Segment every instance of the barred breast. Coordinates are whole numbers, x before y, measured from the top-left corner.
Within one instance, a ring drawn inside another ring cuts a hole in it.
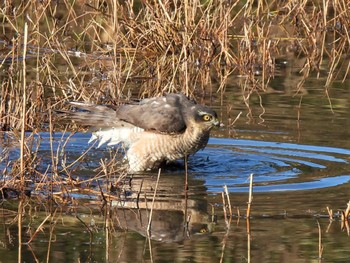
[[[188,129],[185,133],[172,135],[166,134],[158,134],[150,132],[144,132],[138,141],[132,144],[127,153],[127,156],[129,164],[129,172],[136,172],[154,169],[158,168],[163,163],[167,161],[174,161],[188,155],[196,153],[198,150],[202,149],[207,145],[209,138],[209,131],[198,130],[194,129]]]

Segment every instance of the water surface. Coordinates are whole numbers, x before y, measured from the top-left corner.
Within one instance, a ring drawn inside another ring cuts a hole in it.
[[[34,215],[25,219],[23,231],[34,231],[51,211],[55,216],[45,223],[46,229],[40,232],[30,245],[22,245],[23,257],[28,261],[45,261],[49,249],[50,262],[61,262],[65,260],[72,262],[170,262],[220,262],[245,262],[249,256],[252,262],[315,262],[318,257],[319,236],[318,221],[321,229],[323,247],[322,262],[345,262],[349,260],[348,247],[349,238],[339,216],[339,211],[345,209],[350,196],[350,145],[348,141],[348,116],[349,94],[345,86],[333,92],[343,94],[343,101],[333,104],[334,112],[325,104],[304,95],[301,114],[298,120],[298,110],[283,94],[264,94],[264,115],[255,114],[253,119],[245,116],[248,112],[244,105],[235,105],[238,94],[227,92],[223,105],[232,104],[235,110],[229,113],[220,103],[211,105],[221,114],[225,127],[213,131],[208,147],[191,157],[189,161],[189,189],[186,195],[184,189],[184,165],[180,162],[162,171],[153,208],[151,235],[147,238],[148,218],[156,183],[157,173],[140,174],[121,182],[116,194],[119,198],[110,203],[112,209],[108,210],[96,193],[107,183],[105,176],[85,186],[97,192],[83,192],[69,193],[77,201],[63,206],[50,206],[42,202],[42,192],[33,190],[29,211]],[[65,144],[63,153],[67,164],[74,162],[80,155],[89,149],[89,133],[55,132],[53,136],[53,152]],[[10,261],[16,261],[18,251],[17,240],[17,225],[10,223],[17,208],[17,201],[4,201],[2,211],[2,252]],[[93,147],[86,154],[83,162],[79,162],[71,176],[82,181],[91,179],[96,175],[100,160],[108,160],[115,149]],[[43,172],[50,167],[51,157],[50,133],[35,134],[34,144],[38,143]],[[1,152],[6,149],[10,160],[18,158],[19,152],[15,137],[9,133],[2,136]],[[233,211],[232,223],[228,229],[224,218],[222,194],[224,184],[228,187]],[[247,225],[245,218],[250,174],[254,174],[252,217]],[[241,111],[242,115],[232,127],[228,122],[228,114],[237,114]],[[326,206],[334,210],[335,220],[329,221]],[[258,105],[251,105],[254,112],[261,113],[262,108]],[[112,176],[107,180],[112,183],[118,180],[118,176]],[[116,157],[122,159],[122,151]],[[62,179],[68,175],[61,172]],[[323,97],[320,88],[318,97]],[[48,234],[54,232],[54,238]],[[247,234],[248,226],[251,234]]]

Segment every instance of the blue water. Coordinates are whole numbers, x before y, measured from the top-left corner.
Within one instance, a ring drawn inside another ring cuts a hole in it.
[[[266,141],[220,138],[211,138],[207,147],[188,159],[191,179],[203,181],[208,192],[220,192],[225,184],[232,192],[248,192],[248,178],[252,173],[254,176],[254,191],[258,192],[310,190],[337,186],[343,184],[348,183],[350,179],[348,165],[348,160],[350,156],[350,150],[341,148]],[[117,149],[103,147],[98,148],[88,143],[91,133],[61,133],[53,133],[52,152],[49,133],[42,133],[35,135],[32,144],[34,148],[39,147],[39,155],[42,160],[42,173],[51,162],[51,153],[58,157],[58,163],[60,168],[60,157],[65,159],[66,166],[78,159],[82,154],[86,154],[81,168],[76,169],[74,175],[80,178],[88,178],[94,176],[94,169],[100,166],[100,160],[110,158],[110,153]],[[13,160],[19,157],[19,151],[12,137],[8,135],[7,144],[3,143],[0,150],[8,152],[9,158]],[[164,173],[177,173],[182,177],[184,171],[183,164],[169,170],[164,169]],[[0,167],[5,168],[4,161]],[[122,162],[122,152],[119,156]]]
[[[254,191],[261,192],[307,190],[331,187],[347,183],[350,179],[349,175],[348,160],[350,156],[350,151],[346,149],[341,148],[285,143],[263,141],[219,138],[211,138],[207,149],[193,157],[194,169],[195,178],[199,178],[204,181],[208,191],[217,192],[222,191],[222,186],[226,185],[234,192],[244,192],[248,191],[248,178],[250,174],[254,174]],[[196,157],[199,162],[196,164]]]

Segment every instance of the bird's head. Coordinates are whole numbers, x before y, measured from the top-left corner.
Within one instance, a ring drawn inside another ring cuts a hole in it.
[[[215,126],[219,127],[221,123],[218,119],[216,112],[211,109],[208,107],[201,105],[196,105],[192,107],[192,111],[194,119],[195,125],[201,127],[202,129],[209,130]]]

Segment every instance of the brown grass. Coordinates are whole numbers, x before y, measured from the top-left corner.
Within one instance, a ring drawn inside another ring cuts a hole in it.
[[[31,0],[27,1],[5,1],[0,10],[2,25],[0,64],[3,71],[1,85],[0,123],[2,130],[19,129],[20,125],[19,115],[22,110],[23,92],[20,88],[24,79],[22,63],[27,60],[26,79],[28,96],[26,103],[27,129],[41,128],[42,113],[48,112],[48,106],[59,109],[65,100],[85,100],[97,102],[114,103],[133,94],[143,97],[166,92],[184,92],[189,95],[199,96],[209,92],[224,91],[228,75],[238,75],[243,79],[245,95],[248,100],[251,93],[265,90],[270,80],[275,76],[276,58],[294,56],[305,60],[301,73],[305,76],[296,89],[300,89],[306,79],[313,70],[321,77],[324,71],[329,71],[324,82],[326,89],[334,79],[345,79],[350,71],[345,56],[349,50],[349,4],[346,0],[334,2],[288,1],[281,3],[276,1],[260,2],[257,6],[252,0],[243,5],[238,1],[225,2],[219,1],[121,1],[93,1],[87,5],[85,1],[61,2]],[[27,59],[23,60],[24,22],[28,23],[28,50]],[[219,83],[214,89],[213,81]]]

